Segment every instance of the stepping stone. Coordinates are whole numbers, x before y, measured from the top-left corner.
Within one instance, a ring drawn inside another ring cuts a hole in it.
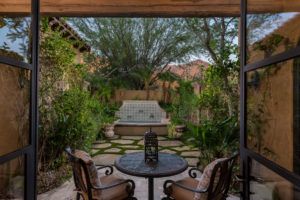
[[[121,156],[122,155],[116,154],[100,154],[94,157],[93,158],[94,161],[96,165],[113,165],[116,159],[117,158]]]
[[[115,135],[112,137],[105,137],[109,140],[116,139],[118,139],[121,137],[119,135]]]
[[[166,147],[178,147],[183,145],[184,144],[180,141],[174,140],[170,140],[172,141],[166,140],[168,141],[159,141],[159,146]]]
[[[176,154],[176,152],[168,149],[163,149],[165,150],[161,150],[160,152],[172,154]]]
[[[142,140],[138,142],[138,145],[144,145],[144,140]]]
[[[121,136],[122,139],[129,140],[139,140],[143,139],[143,136]]]
[[[92,149],[91,152],[91,154],[95,154],[99,152],[101,150],[96,149]]]
[[[140,147],[141,146],[131,145],[123,145],[118,147],[121,147],[119,148],[128,149],[139,149]]]
[[[190,166],[196,167],[198,162],[199,162],[199,159],[197,158],[185,158],[185,159],[188,163],[189,167]]]
[[[121,151],[121,149],[117,148],[111,148],[107,149],[103,152],[108,153],[117,153]]]
[[[186,157],[200,157],[201,153],[198,151],[186,151],[188,152],[183,152],[182,151],[181,156]]]
[[[93,143],[95,144],[102,144],[108,142],[105,140],[98,140]]]
[[[112,145],[109,143],[105,143],[101,144],[94,144],[93,147],[95,149],[102,149],[110,147]]]
[[[125,153],[129,153],[142,152],[144,150],[126,150]]]
[[[167,140],[167,138],[162,136],[158,136],[158,140]]]
[[[171,149],[178,151],[184,151],[191,150],[189,146],[182,146],[184,147],[179,147],[173,148]]]
[[[123,144],[133,144],[134,142],[134,140],[124,140],[121,139],[117,140],[111,140],[112,143]]]

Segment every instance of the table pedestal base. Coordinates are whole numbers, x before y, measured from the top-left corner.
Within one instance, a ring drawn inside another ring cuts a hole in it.
[[[154,179],[151,177],[149,177],[148,180],[148,199],[150,200],[154,200]]]

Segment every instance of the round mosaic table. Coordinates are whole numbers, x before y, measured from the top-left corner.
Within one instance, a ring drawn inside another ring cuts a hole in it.
[[[188,165],[187,161],[179,156],[173,154],[163,153],[158,154],[159,158],[158,159],[159,161],[155,164],[146,164],[144,161],[144,152],[138,152],[136,153],[132,153],[126,154],[120,157],[115,160],[115,167],[120,171],[124,173],[129,175],[148,178],[148,199],[153,200],[154,196],[154,178],[157,178],[171,176],[181,173],[187,169]]]

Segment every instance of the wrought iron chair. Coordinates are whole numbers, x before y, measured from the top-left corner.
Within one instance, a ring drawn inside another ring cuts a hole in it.
[[[68,156],[68,159],[71,164],[73,172],[74,181],[77,193],[76,198],[78,200],[82,199],[85,200],[118,200],[129,199],[136,200],[134,196],[135,184],[133,180],[127,179],[123,179],[113,175],[113,166],[105,166],[95,165],[91,158],[86,152],[78,150],[72,150],[69,146],[65,150]],[[101,177],[98,176],[98,170],[102,169],[106,169],[105,176]]]
[[[164,192],[167,196],[162,199],[165,200],[174,200],[172,199],[181,200],[225,200],[230,186],[233,168],[236,160],[237,160],[238,154],[237,154],[229,158],[218,159],[209,164],[204,170],[200,178],[201,179],[197,179],[197,171],[201,171],[197,168],[193,168],[189,170],[189,177],[178,181],[169,180],[165,181],[164,186]]]

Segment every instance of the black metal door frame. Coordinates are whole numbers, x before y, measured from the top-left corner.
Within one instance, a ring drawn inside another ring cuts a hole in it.
[[[246,73],[253,70],[266,67],[270,65],[289,60],[300,56],[300,48],[299,46],[277,55],[266,58],[260,61],[249,64],[248,65],[246,61],[247,55],[247,40],[247,0],[241,0],[241,14],[240,35],[241,33],[240,42],[241,61],[240,80],[240,144],[241,166],[241,172],[244,178],[242,186],[242,194],[241,199],[249,200],[250,196],[250,162],[252,159],[256,161],[279,175],[289,181],[296,186],[300,188],[300,176],[296,174],[291,172],[275,163],[269,160],[257,153],[247,148],[247,131],[246,123],[247,119],[246,110],[247,96],[246,77]]]
[[[0,55],[0,63],[6,64],[12,67],[18,67],[16,68],[26,69],[31,71],[30,101],[30,121],[29,144],[25,147],[17,150],[0,157],[0,164],[3,164],[11,160],[24,155],[25,165],[24,174],[25,178],[24,187],[24,199],[29,200],[35,200],[37,196],[36,183],[37,159],[36,160],[37,152],[37,144],[38,122],[38,69],[39,61],[38,63],[39,47],[39,24],[40,14],[39,7],[40,9],[39,0],[31,0],[31,41],[31,64],[25,62],[19,61]]]

